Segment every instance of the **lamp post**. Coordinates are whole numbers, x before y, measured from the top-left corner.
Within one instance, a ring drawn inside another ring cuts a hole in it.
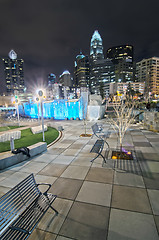
[[[40,98],[41,111],[42,125],[43,141],[45,141],[44,128],[44,124],[43,111],[43,98],[42,100],[43,95],[43,92],[44,91],[40,90],[39,89],[38,94]]]
[[[19,110],[18,106],[19,100],[17,95],[15,95],[15,104],[17,112],[18,124],[19,125],[20,125],[19,118]]]
[[[36,97],[37,106],[38,114],[38,124],[40,119],[39,114],[39,99],[40,101],[39,97]]]

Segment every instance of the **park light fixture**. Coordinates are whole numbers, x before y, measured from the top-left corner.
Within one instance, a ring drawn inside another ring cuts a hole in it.
[[[44,124],[43,109],[43,94],[44,96],[43,90],[39,89],[41,90],[38,90],[38,96],[36,99],[38,103],[38,98],[39,96],[39,99],[41,107],[41,112],[42,126],[43,140],[45,142],[44,128]]]

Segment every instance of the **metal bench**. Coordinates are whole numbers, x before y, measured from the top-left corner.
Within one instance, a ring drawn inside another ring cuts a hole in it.
[[[92,160],[90,161],[93,162],[99,155],[102,156],[103,160],[104,158],[104,162],[106,162],[105,158],[102,154],[103,149],[104,145],[104,143],[105,141],[101,139],[102,140],[96,140],[96,141],[91,150],[90,151],[90,152],[95,153],[97,153],[97,156]]]
[[[57,196],[49,193],[48,192],[51,186],[51,184],[42,183],[37,185],[33,174],[30,175],[13,188],[8,192],[0,198],[0,240],[18,240],[27,239],[35,228],[41,219],[48,209],[50,207],[58,215],[58,211],[51,206]],[[40,185],[48,185],[47,189],[43,194],[38,187]]]
[[[108,147],[109,148],[110,148],[108,142],[105,140],[109,137],[110,133],[108,130],[106,133],[101,132],[103,131],[103,130],[101,126],[99,127],[97,123],[95,123],[95,124],[91,126],[93,133],[96,137],[102,140],[104,140]]]

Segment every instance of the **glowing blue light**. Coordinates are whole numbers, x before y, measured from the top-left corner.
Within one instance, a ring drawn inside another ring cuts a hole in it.
[[[43,114],[44,118],[53,118],[57,120],[71,119],[71,118],[75,119],[77,118],[81,119],[83,118],[82,109],[83,106],[82,99],[81,99],[74,101],[69,101],[65,99],[56,100],[52,101],[54,102],[49,102],[43,103]],[[20,115],[29,117],[34,118],[38,118],[38,108],[37,103],[24,103],[21,105],[19,105],[19,113]],[[41,116],[41,108],[39,108],[39,116]]]

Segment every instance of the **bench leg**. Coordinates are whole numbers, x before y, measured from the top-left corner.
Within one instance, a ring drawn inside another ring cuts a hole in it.
[[[103,159],[106,164],[106,162],[105,158],[100,152],[94,159],[89,162],[94,162],[95,159],[98,158],[99,154]]]
[[[58,215],[59,212],[54,208],[50,205],[50,208],[54,211],[56,211],[54,212]]]

